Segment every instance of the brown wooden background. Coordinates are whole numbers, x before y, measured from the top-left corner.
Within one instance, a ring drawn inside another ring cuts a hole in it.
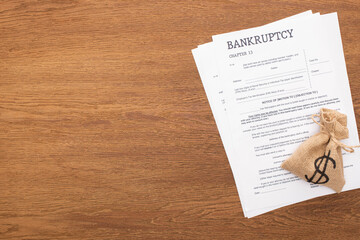
[[[316,1],[297,0],[293,1],[220,1],[143,1],[48,0],[0,1],[0,239],[360,239],[360,191],[352,191],[320,198],[297,204],[251,219],[244,219],[232,174],[191,53],[192,48],[211,40],[211,35],[262,25],[310,9],[324,13],[337,11],[339,15],[345,54],[357,118],[360,126],[360,26],[360,4],[359,0],[343,1],[326,0]]]

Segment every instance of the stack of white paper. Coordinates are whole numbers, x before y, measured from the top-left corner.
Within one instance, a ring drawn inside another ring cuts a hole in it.
[[[204,87],[232,170],[245,217],[251,217],[291,204],[335,192],[327,187],[311,184],[280,168],[281,163],[291,155],[300,144],[310,136],[319,131],[319,127],[310,120],[311,115],[318,112],[323,107],[334,109],[347,114],[350,137],[343,143],[351,145],[359,144],[358,135],[344,57],[337,15],[336,13],[321,15],[308,11],[264,26],[213,36],[213,42],[201,45],[192,51]],[[343,191],[360,188],[360,171],[359,150],[358,152],[343,155],[346,184]]]

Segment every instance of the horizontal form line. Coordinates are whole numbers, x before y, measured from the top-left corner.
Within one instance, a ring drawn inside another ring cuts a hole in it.
[[[268,80],[276,78],[284,77],[296,74],[298,74],[306,72],[305,70],[304,72],[304,68],[303,70],[297,70],[296,72],[290,73],[281,73],[281,75],[280,76],[264,77],[261,79],[261,78],[259,79],[258,77],[259,80],[254,79],[255,80],[257,81],[251,81],[252,79],[248,79],[246,84],[250,84],[256,82],[265,81],[263,80]],[[279,75],[278,73],[277,75]]]

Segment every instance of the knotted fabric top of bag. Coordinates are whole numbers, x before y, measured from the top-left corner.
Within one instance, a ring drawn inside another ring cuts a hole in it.
[[[312,136],[300,145],[290,158],[284,161],[281,166],[284,169],[289,171],[308,182],[319,184],[329,187],[339,193],[342,189],[345,183],[343,167],[342,148],[346,151],[353,152],[353,148],[358,146],[347,146],[339,141],[349,137],[349,132],[347,126],[347,116],[335,110],[322,108],[319,115],[313,115],[312,118],[316,124],[317,124],[321,127],[320,132]],[[320,117],[320,124],[315,120],[314,116]]]

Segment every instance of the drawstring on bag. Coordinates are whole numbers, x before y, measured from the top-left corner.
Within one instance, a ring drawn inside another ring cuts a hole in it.
[[[330,136],[330,140],[331,140],[340,147],[346,151],[350,153],[354,152],[354,148],[359,148],[360,146],[360,145],[358,145],[350,146],[343,143],[336,138],[333,132],[326,131],[322,131],[325,132]],[[311,117],[312,121],[321,127],[321,129],[326,129],[325,126],[316,120],[315,117],[319,117],[320,119],[320,115],[318,114],[313,114]]]

